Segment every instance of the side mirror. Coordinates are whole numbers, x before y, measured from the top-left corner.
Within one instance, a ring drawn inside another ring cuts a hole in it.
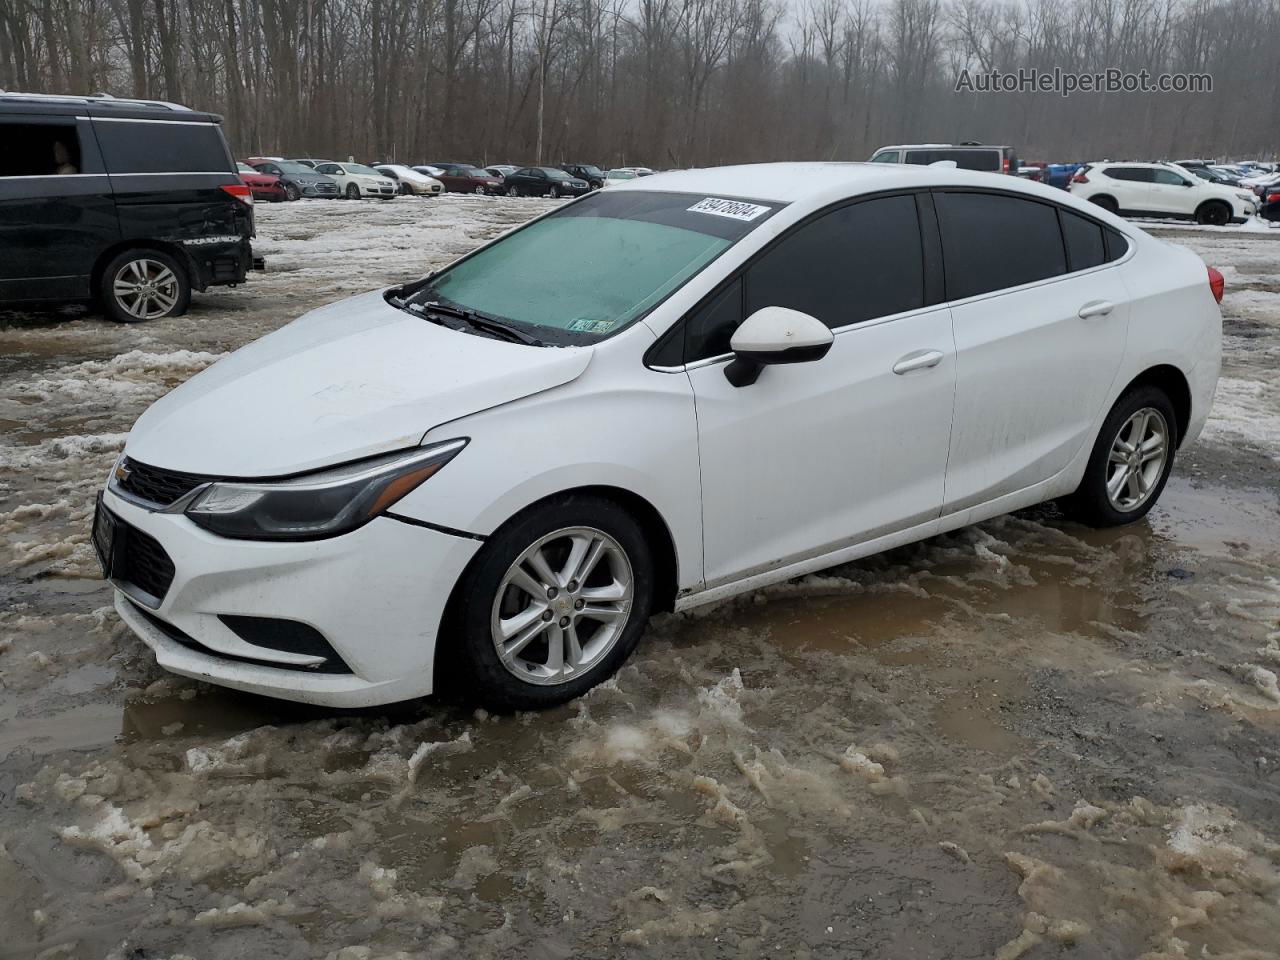
[[[740,325],[731,338],[731,348],[735,356],[725,369],[725,376],[734,387],[741,387],[755,383],[764,365],[809,362],[821,359],[830,350],[834,337],[827,326],[811,315],[784,307],[768,306],[757,310]]]

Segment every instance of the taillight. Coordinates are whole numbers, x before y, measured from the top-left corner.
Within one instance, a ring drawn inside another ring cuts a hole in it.
[[[246,204],[252,206],[253,202],[252,192],[250,188],[242,182],[237,184],[229,184],[221,185],[221,189],[226,193]]]
[[[1002,172],[1007,175],[1010,171],[1011,163],[1011,156],[1007,153],[1002,152]]]
[[[1210,288],[1216,302],[1221,303],[1224,295],[1225,285],[1225,281],[1223,275],[1217,270],[1211,266],[1207,267]]]
[[[1073,175],[1070,182],[1075,183],[1084,184],[1089,182],[1087,176],[1081,172]]]
[[[1268,193],[1264,201],[1267,203],[1272,203],[1280,201],[1280,192]]]

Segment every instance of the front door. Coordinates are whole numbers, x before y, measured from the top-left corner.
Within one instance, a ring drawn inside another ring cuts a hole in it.
[[[697,411],[704,525],[705,577],[708,587],[798,562],[910,527],[927,536],[941,509],[955,378],[955,360],[949,310],[926,304],[924,263],[915,197],[907,195],[870,199],[837,208],[783,236],[686,322],[686,358]],[[766,367],[755,384],[736,389],[725,377],[729,336],[745,316],[771,304],[801,310],[825,322],[836,334],[830,353],[816,362]]]

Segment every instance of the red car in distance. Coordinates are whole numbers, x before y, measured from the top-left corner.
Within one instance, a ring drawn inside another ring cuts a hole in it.
[[[254,200],[277,202],[285,201],[289,198],[285,187],[278,176],[260,172],[242,161],[237,161],[237,172],[242,182],[249,187]]]

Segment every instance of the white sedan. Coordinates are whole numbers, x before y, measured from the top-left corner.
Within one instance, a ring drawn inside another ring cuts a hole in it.
[[[651,612],[702,605],[1057,498],[1080,520],[1105,527],[1140,520],[1159,498],[1178,452],[1201,433],[1219,375],[1223,278],[1188,249],[1158,240],[1101,208],[1032,181],[956,169],[878,164],[779,164],[669,173],[632,181],[556,208],[425,278],[325,306],[224,358],[154,404],[136,423],[99,500],[92,536],[122,616],[169,671],[275,697],[350,707],[414,698],[448,685],[498,709],[547,707],[580,695],[616,672],[642,639]]]
[[[399,192],[398,183],[368,166],[350,162],[342,163],[326,161],[317,163],[315,172],[327,175],[337,182],[341,195],[348,199],[359,199],[366,197],[393,199]]]
[[[373,169],[380,174],[397,182],[402,193],[421,196],[436,196],[445,191],[442,182],[433,177],[404,165],[396,164],[374,164]]]

